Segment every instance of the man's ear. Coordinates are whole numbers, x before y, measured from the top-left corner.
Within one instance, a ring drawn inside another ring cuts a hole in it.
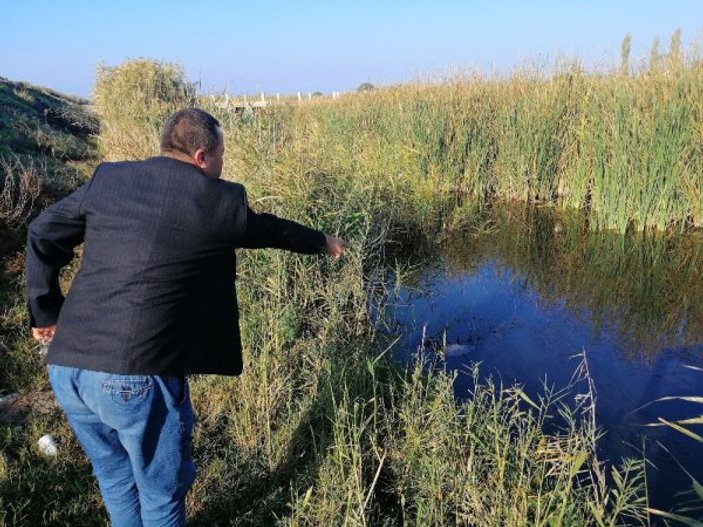
[[[192,156],[197,166],[201,168],[202,169],[206,168],[207,164],[205,158],[206,154],[204,149],[198,149]]]

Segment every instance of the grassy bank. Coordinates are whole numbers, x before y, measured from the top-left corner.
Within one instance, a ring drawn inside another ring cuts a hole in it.
[[[48,389],[43,362],[36,345],[28,336],[27,315],[24,299],[24,247],[27,223],[45,207],[68,193],[88,177],[96,161],[96,135],[99,131],[97,116],[88,108],[88,101],[58,93],[50,89],[0,78],[0,397],[18,393],[11,403],[0,408],[0,525],[39,525],[50,522],[54,512],[36,509],[39,505],[65,499],[56,489],[48,490],[55,482],[72,492],[90,496],[96,489],[86,476],[87,464],[78,455],[63,459],[56,465],[38,458],[35,447],[39,435],[55,430],[60,437],[66,438],[68,430],[56,409]],[[77,507],[68,500],[64,506],[69,518],[86,517],[87,511],[82,504]],[[46,479],[56,467],[58,477]]]
[[[648,226],[681,228],[701,220],[701,66],[697,58],[671,57],[638,74],[593,75],[572,66],[551,77],[528,72],[502,80],[464,79],[440,85],[411,85],[241,114],[212,97],[195,101],[221,119],[227,141],[224,177],[246,183],[252,207],[295,219],[348,239],[351,247],[340,262],[268,251],[241,252],[239,285],[246,372],[238,379],[205,376],[192,379],[193,399],[198,418],[194,447],[200,475],[188,501],[194,525],[559,525],[570,526],[645,524],[642,467],[638,461],[613,467],[595,457],[596,432],[588,377],[569,390],[531,401],[517,388],[479,381],[464,404],[454,402],[451,374],[422,367],[403,373],[384,359],[391,341],[369,314],[370,301],[382,302],[384,266],[405,251],[431,246],[449,228],[471,225],[482,218],[478,212],[494,199],[537,201],[585,209],[591,227],[643,229]],[[3,447],[13,458],[0,467],[1,520],[7,525],[101,525],[105,520],[90,470],[59,412],[31,416],[26,426],[2,425]],[[108,159],[137,158],[156,154],[158,126],[167,113],[195,99],[178,67],[138,61],[99,71],[94,103],[102,117],[101,156]],[[33,445],[47,431],[58,435],[62,454],[55,460],[40,459]],[[20,390],[47,386],[40,368],[31,367],[16,384]],[[34,357],[28,343],[17,341],[14,354]],[[545,427],[556,413],[563,414],[564,426]]]
[[[26,337],[26,314],[23,297],[23,281],[24,247],[27,223],[46,206],[71,191],[89,176],[97,152],[95,138],[99,130],[97,116],[88,109],[88,101],[64,95],[49,89],[0,78],[0,362],[0,395],[23,390],[34,383],[42,368],[40,361],[30,351],[32,344]]]
[[[96,151],[93,137],[98,133],[98,118],[87,109],[87,101],[65,96],[48,89],[11,81],[0,77],[0,257],[4,257],[24,244],[24,228],[27,222],[37,211],[72,189],[85,177]]]

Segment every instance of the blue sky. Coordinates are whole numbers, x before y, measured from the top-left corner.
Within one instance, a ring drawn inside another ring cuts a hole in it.
[[[127,59],[145,57],[181,64],[191,82],[200,79],[204,91],[288,93],[355,89],[360,83],[389,84],[471,70],[504,72],[533,61],[547,66],[559,57],[578,57],[587,67],[617,62],[621,40],[628,32],[633,38],[633,58],[645,58],[657,36],[665,49],[674,30],[681,28],[685,47],[703,41],[703,0],[602,0],[386,1],[313,2],[184,0],[101,1],[55,0],[0,0],[0,76],[44,85],[68,93],[89,97],[98,63],[115,65]]]

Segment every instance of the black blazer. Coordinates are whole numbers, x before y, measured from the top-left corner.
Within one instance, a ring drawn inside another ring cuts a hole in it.
[[[92,178],[69,196],[51,206],[29,225],[26,270],[30,322],[33,327],[58,326],[46,358],[47,363],[114,373],[168,375],[203,373],[236,375],[243,371],[235,285],[236,263],[235,248],[273,247],[307,254],[320,253],[325,247],[325,234],[273,215],[251,212],[243,185],[205,177],[195,166],[169,157],[155,157],[143,161],[100,164]],[[64,300],[58,284],[59,269],[71,261],[74,247],[85,241],[82,264]]]

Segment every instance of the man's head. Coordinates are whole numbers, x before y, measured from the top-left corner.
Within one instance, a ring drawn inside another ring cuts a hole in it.
[[[221,174],[223,162],[224,144],[222,131],[219,122],[207,112],[193,108],[188,108],[176,112],[166,121],[161,137],[160,145],[162,154],[189,162],[195,165],[207,176],[213,178],[218,178]]]

